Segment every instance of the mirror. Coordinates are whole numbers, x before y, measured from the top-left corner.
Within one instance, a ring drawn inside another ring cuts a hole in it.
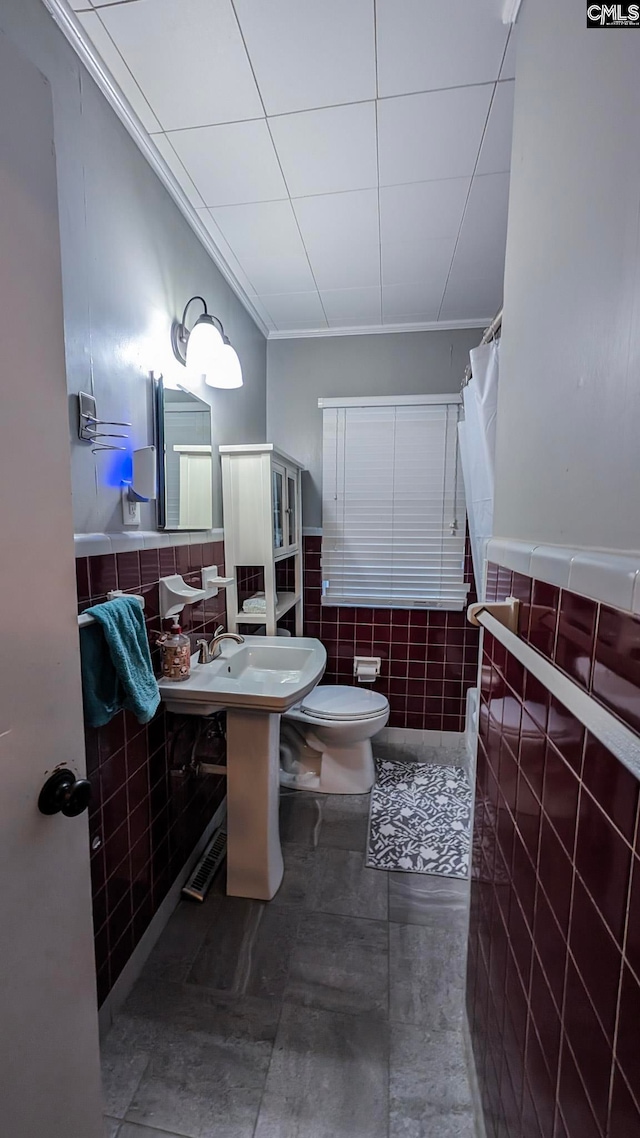
[[[156,383],[156,428],[158,463],[158,527],[169,530],[211,530],[213,523],[213,484],[211,406],[185,389],[166,388],[161,377]]]

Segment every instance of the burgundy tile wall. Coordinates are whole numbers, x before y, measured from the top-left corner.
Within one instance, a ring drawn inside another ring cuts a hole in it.
[[[479,632],[467,622],[465,612],[455,612],[325,607],[321,607],[321,537],[305,537],[304,542],[304,595],[305,635],[321,638],[327,650],[328,660],[324,683],[353,684],[353,655],[381,656],[383,673],[373,687],[388,697],[391,707],[389,726],[425,730],[464,731],[466,691],[477,682]],[[468,546],[464,578],[474,586],[470,550]],[[475,601],[475,592],[470,591],[468,603]]]
[[[639,783],[633,776],[489,636],[485,635],[482,670],[467,992],[467,1007],[489,1138],[640,1138],[640,1065],[638,1061],[638,1026],[640,1014],[640,838],[638,834]],[[635,729],[640,723],[640,619],[491,565],[487,597],[498,600],[512,593],[521,599],[520,634]]]
[[[85,728],[87,770],[93,791],[89,817],[96,961],[99,1003],[105,998],[226,793],[224,779],[218,776],[197,777],[179,770],[192,745],[195,720],[169,715],[161,707],[149,725],[140,725],[130,713],[121,713],[102,729]],[[160,656],[154,642],[159,629],[158,577],[180,572],[188,583],[200,586],[200,568],[215,562],[224,573],[224,550],[221,542],[76,559],[79,611],[105,600],[108,589],[118,588],[145,596],[145,616],[157,673]],[[224,591],[213,600],[184,608],[183,625],[194,641],[201,635],[212,635],[217,625],[225,622]]]

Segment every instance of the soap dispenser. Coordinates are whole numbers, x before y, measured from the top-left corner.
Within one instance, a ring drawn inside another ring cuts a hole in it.
[[[179,624],[175,619],[169,632],[162,635],[157,642],[161,649],[162,661],[162,677],[167,680],[179,682],[188,679],[190,674],[190,660],[191,650],[189,637],[183,633]]]

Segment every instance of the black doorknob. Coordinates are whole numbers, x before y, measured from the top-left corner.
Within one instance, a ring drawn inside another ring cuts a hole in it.
[[[46,815],[52,815],[59,812],[68,817],[75,817],[87,809],[91,798],[91,786],[89,781],[85,779],[78,779],[69,769],[61,769],[54,772],[46,781],[39,795],[38,806],[40,812]]]

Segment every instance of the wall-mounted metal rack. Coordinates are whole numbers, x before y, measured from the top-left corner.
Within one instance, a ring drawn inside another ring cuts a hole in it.
[[[95,397],[81,391],[78,395],[79,411],[78,434],[80,441],[98,443],[92,449],[92,453],[97,453],[101,451],[126,451],[126,447],[121,445],[99,442],[100,439],[107,438],[128,439],[129,435],[121,433],[103,432],[97,429],[102,426],[109,426],[130,427],[132,423],[102,420],[97,417],[97,410]]]

